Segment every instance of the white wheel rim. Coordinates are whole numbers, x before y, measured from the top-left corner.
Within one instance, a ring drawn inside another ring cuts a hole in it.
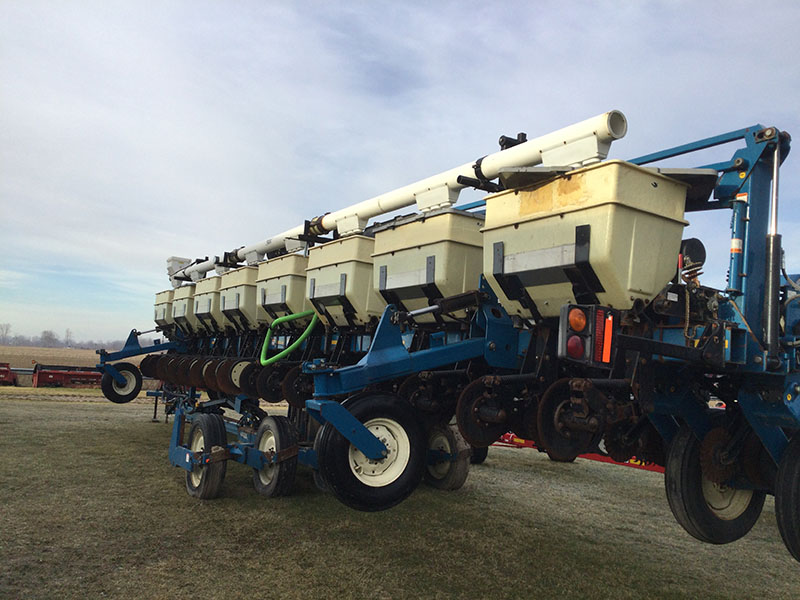
[[[736,519],[746,511],[750,504],[754,490],[733,488],[720,484],[713,483],[704,477],[702,479],[702,491],[706,504],[713,514],[719,519],[728,521]]]
[[[125,379],[126,382],[123,386],[119,384],[116,379],[113,379],[113,388],[118,394],[122,395],[126,395],[130,393],[134,390],[136,384],[136,380],[134,374],[126,370],[122,370],[118,371]]]
[[[195,431],[190,441],[190,448],[192,452],[203,452],[205,447],[203,431],[198,428]],[[205,469],[205,465],[194,465],[190,475],[191,482],[194,487],[198,487],[201,483]]]
[[[429,443],[429,449],[447,454],[452,454],[453,450],[445,433],[441,431],[436,431],[430,436]],[[434,463],[428,465],[428,470],[431,476],[438,480],[444,479],[447,475],[453,463],[447,460]]]
[[[258,447],[259,451],[266,453],[271,452],[276,452],[276,441],[274,433],[272,430],[265,430],[259,441]],[[264,485],[268,485],[273,481],[276,465],[275,463],[269,462],[262,467],[259,471],[259,478]]]
[[[380,460],[370,460],[359,450],[351,444],[349,450],[349,464],[351,471],[358,481],[370,487],[383,487],[392,483],[400,477],[405,470],[409,462],[411,454],[409,437],[403,427],[394,420],[386,418],[376,418],[363,423],[369,431],[385,444],[387,451],[387,456]]]

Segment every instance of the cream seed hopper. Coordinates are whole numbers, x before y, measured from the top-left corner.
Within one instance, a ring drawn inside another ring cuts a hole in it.
[[[567,462],[600,448],[614,461],[636,460],[665,466],[665,488],[674,516],[692,537],[720,545],[743,537],[759,517],[766,495],[774,495],[778,527],[790,554],[800,558],[800,282],[784,270],[778,223],[778,174],[790,147],[790,137],[776,128],[755,125],[625,161],[605,161],[611,142],[625,134],[625,117],[614,111],[535,139],[501,137],[501,151],[399,189],[313,219],[262,241],[205,260],[170,259],[167,270],[174,288],[156,295],[155,319],[169,342],[142,349],[134,332],[122,353],[101,353],[105,395],[120,403],[138,394],[140,372],[133,365],[108,361],[142,353],[141,373],[164,381],[163,393],[175,417],[169,453],[172,464],[185,470],[187,493],[202,499],[219,495],[228,460],[252,467],[255,490],[267,497],[289,494],[299,465],[309,468],[318,485],[352,508],[368,511],[388,509],[409,496],[421,480],[441,490],[457,490],[465,482],[473,449],[485,449],[507,432],[533,440],[552,460]],[[728,278],[722,290],[701,283],[706,249],[698,239],[681,239],[692,211],[727,211],[716,223],[731,227]],[[735,151],[709,164],[664,168],[651,165],[664,159],[688,160],[702,149],[709,156],[722,145]],[[467,185],[490,193],[485,201],[454,207],[459,191]],[[372,220],[412,204],[418,211],[379,223]],[[288,416],[272,411],[272,403],[289,402]]]

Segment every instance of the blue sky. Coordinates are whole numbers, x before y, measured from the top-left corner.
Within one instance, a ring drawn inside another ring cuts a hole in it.
[[[625,158],[760,122],[787,130],[800,140],[800,4],[789,2],[348,2],[345,8],[331,2],[46,2],[5,0],[0,6],[0,321],[12,324],[12,333],[31,335],[70,328],[76,339],[118,339],[132,328],[151,328],[153,293],[168,287],[164,261],[169,255],[206,256],[258,241],[321,213],[343,207],[495,151],[498,135],[526,131],[531,138],[610,109],[622,109],[629,121],[628,136],[613,145],[612,156]],[[800,271],[800,242],[789,237],[800,222],[796,149],[782,169],[780,226],[790,268]],[[702,238],[712,254],[705,281],[722,286],[728,242],[727,217],[692,217],[692,234]]]

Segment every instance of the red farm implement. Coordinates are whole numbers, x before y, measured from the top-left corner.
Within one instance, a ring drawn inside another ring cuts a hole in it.
[[[0,385],[17,385],[17,376],[15,372],[11,370],[9,363],[0,363]]]
[[[648,463],[638,460],[635,456],[624,462],[618,462],[606,455],[598,453],[588,453],[579,455],[581,458],[618,465],[662,473],[664,472],[664,468],[658,464]],[[502,447],[525,448],[537,449],[535,442],[518,437],[512,431],[505,434],[493,445]]]
[[[37,363],[33,368],[32,383],[32,387],[99,387],[102,374],[92,367],[59,366],[55,365],[45,365]]]

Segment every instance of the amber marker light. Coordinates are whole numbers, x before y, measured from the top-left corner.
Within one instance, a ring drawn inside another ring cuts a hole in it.
[[[568,322],[569,326],[573,331],[582,332],[586,328],[587,322],[586,312],[579,308],[572,308],[568,314]]]

